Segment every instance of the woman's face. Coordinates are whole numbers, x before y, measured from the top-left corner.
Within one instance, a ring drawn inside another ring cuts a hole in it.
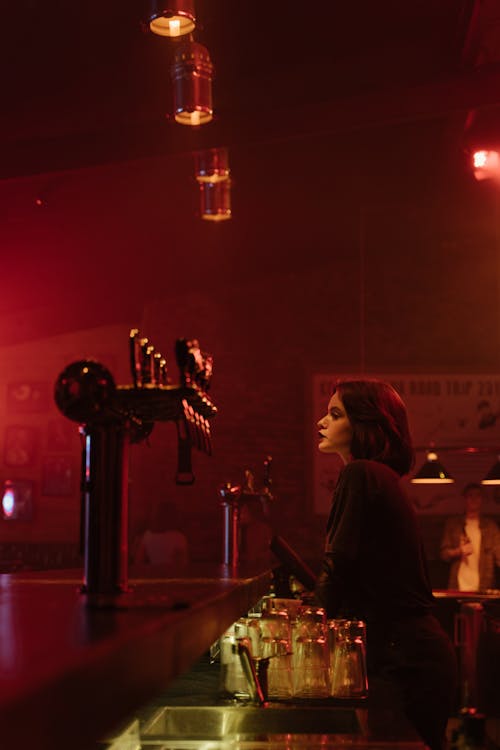
[[[353,433],[352,427],[338,393],[336,391],[329,401],[327,414],[318,421],[319,434],[320,440],[318,447],[321,452],[326,453],[339,453],[345,462],[349,461],[350,455],[351,444]]]

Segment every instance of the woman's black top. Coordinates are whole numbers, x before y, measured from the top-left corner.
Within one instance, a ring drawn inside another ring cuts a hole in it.
[[[401,488],[399,475],[386,465],[370,460],[354,460],[346,465],[341,472],[334,494],[333,503],[328,521],[325,553],[315,592],[317,601],[326,608],[328,617],[356,617],[373,624],[402,619],[431,612],[434,603],[416,514],[406,494]]]

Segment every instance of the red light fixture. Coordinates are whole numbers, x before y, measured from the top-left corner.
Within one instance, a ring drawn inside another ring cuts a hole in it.
[[[175,53],[171,73],[174,86],[174,117],[178,123],[191,126],[198,126],[209,122],[213,119],[212,86],[213,67],[207,48],[201,44],[193,41],[188,41],[179,45]]]
[[[11,481],[7,480],[4,486],[4,491],[2,499],[2,513],[5,518],[12,518],[15,513],[16,506],[16,502],[14,489]]]
[[[196,179],[199,183],[206,182],[213,183],[228,180],[230,173],[228,161],[228,152],[226,148],[214,148],[195,153],[195,173]]]
[[[15,521],[20,520],[31,520],[32,514],[33,482],[25,480],[5,480],[0,504],[0,518],[7,521],[11,520]]]
[[[157,35],[169,37],[177,37],[189,34],[195,29],[196,20],[194,4],[193,0],[152,0],[150,13],[148,18],[150,30]]]
[[[486,179],[495,179],[500,177],[500,155],[498,151],[494,150],[483,150],[474,151],[472,155],[472,165],[475,178],[479,181]]]
[[[497,106],[472,110],[468,113],[464,130],[464,147],[469,156],[472,169],[475,179],[479,181],[488,179],[500,181],[500,107]]]
[[[200,204],[201,218],[205,220],[214,221],[223,221],[231,218],[231,181],[227,179],[217,182],[200,182]]]

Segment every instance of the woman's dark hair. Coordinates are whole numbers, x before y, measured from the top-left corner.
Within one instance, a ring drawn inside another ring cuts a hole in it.
[[[338,380],[335,389],[341,400],[353,430],[351,453],[354,459],[369,459],[381,462],[393,468],[398,474],[403,475],[409,472],[414,462],[414,450],[409,430],[406,406],[397,392],[390,384],[374,379],[364,380]]]

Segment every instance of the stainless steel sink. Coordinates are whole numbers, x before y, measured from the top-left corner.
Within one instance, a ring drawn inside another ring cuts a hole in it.
[[[296,734],[359,734],[361,729],[355,708],[345,707],[273,704],[266,707],[242,706],[168,706],[160,708],[141,729],[141,737],[147,741],[164,739],[195,740],[219,740],[242,735],[247,739],[253,737],[261,740],[267,735]]]

